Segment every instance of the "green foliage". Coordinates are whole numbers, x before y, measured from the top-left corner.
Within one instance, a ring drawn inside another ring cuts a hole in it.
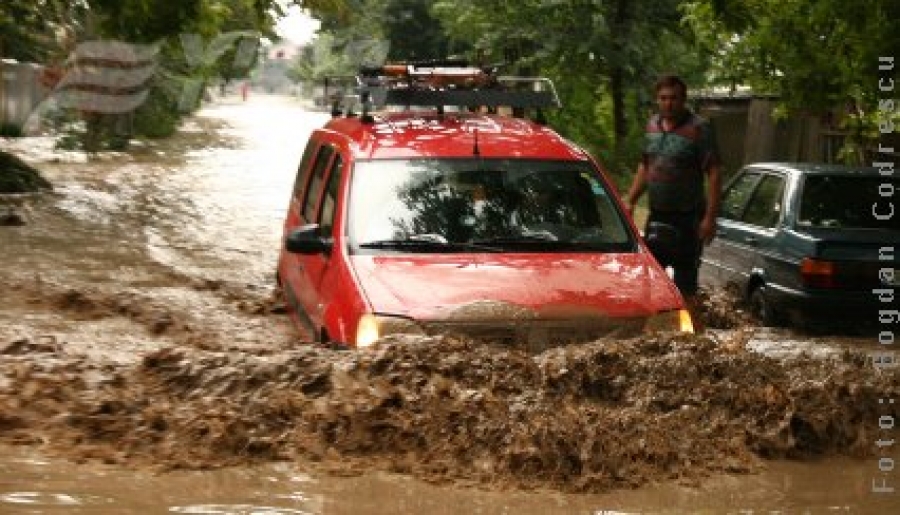
[[[307,56],[297,73],[302,77],[321,76],[324,70],[337,68],[352,74],[360,64],[372,64],[371,57],[378,57],[394,61],[405,61],[442,58],[469,49],[468,45],[453,37],[433,14],[429,4],[420,0],[348,0],[343,2],[303,2],[322,22],[322,34],[328,39],[322,44],[316,44],[311,54]]]
[[[155,85],[149,91],[147,99],[133,114],[133,134],[153,138],[160,138],[167,137],[175,133],[181,120],[177,98],[172,95],[171,91],[160,85]]]
[[[37,191],[43,189],[51,189],[51,184],[35,169],[17,157],[4,151],[0,151],[0,193],[21,193]]]
[[[183,0],[176,2],[152,0],[90,0],[92,14],[101,34],[133,43],[153,43],[165,38],[173,37],[183,32],[198,32],[204,25],[201,16],[204,12],[204,0]]]
[[[15,59],[24,62],[42,62],[63,57],[67,46],[73,39],[77,30],[81,28],[88,7],[85,3],[74,0],[3,0],[0,4],[0,57]]]
[[[847,135],[837,157],[843,163],[853,165],[867,165],[871,162],[883,133],[900,131],[900,110],[896,109],[896,100],[884,98],[880,102],[879,108],[871,112],[857,110],[847,114],[841,122],[840,127]]]
[[[323,31],[339,39],[363,35],[386,38],[391,45],[390,58],[400,60],[426,57],[463,56],[480,65],[500,64],[503,73],[522,75],[547,75],[554,79],[564,104],[562,111],[548,114],[550,123],[567,137],[588,148],[615,170],[631,170],[634,166],[650,83],[661,71],[676,71],[689,78],[702,77],[705,56],[696,52],[688,31],[680,22],[679,2],[661,2],[657,0],[625,0],[599,1],[569,0],[437,0],[428,4],[411,0],[334,0],[326,2],[304,2],[322,22]],[[307,67],[303,76],[317,75]],[[319,59],[318,64],[323,70],[327,61]]]
[[[836,0],[698,0],[684,3],[685,22],[693,31],[699,44],[714,56],[708,78],[713,82],[724,85],[744,84],[752,87],[755,92],[775,94],[780,98],[782,116],[802,112],[822,113],[838,110],[838,116],[850,134],[842,156],[855,161],[877,137],[878,109],[878,57],[895,56],[900,46],[900,3],[895,0],[860,0],[856,2]]]
[[[89,153],[96,153],[102,151],[123,151],[128,149],[131,134],[130,129],[131,117],[126,114],[108,115],[96,113],[82,114],[77,118],[71,116],[67,116],[65,112],[60,112],[56,117],[54,126],[58,135],[54,146],[59,149],[83,151]]]
[[[257,40],[260,35],[272,37],[275,17],[282,12],[279,2],[272,0],[5,0],[0,7],[0,56],[11,56],[24,60],[36,60],[49,64],[62,63],[78,42],[93,40],[112,40],[133,43],[157,43],[162,46],[158,57],[158,73],[150,87],[147,101],[131,115],[108,116],[97,113],[82,113],[60,125],[62,131],[59,144],[65,147],[80,148],[90,151],[125,148],[131,135],[162,137],[173,133],[184,114],[200,104],[184,105],[182,94],[186,86],[198,86],[215,76],[230,78],[246,75],[254,63],[252,59],[235,69],[235,52],[241,39]],[[189,54],[184,45],[184,35],[199,35],[200,48]]]
[[[0,126],[0,137],[19,137],[23,134],[21,125],[10,123],[2,123]]]
[[[431,13],[427,4],[418,0],[390,0],[384,3],[383,26],[385,39],[390,42],[389,59],[402,61],[446,58],[450,53],[452,44],[440,23]]]
[[[323,33],[313,41],[311,46],[304,51],[290,70],[292,76],[300,80],[319,82],[326,77],[347,76],[354,74],[358,71],[358,63],[353,62],[345,50],[348,43],[345,38],[329,33]]]
[[[900,2],[893,0],[815,0],[688,0],[663,2],[658,0],[477,0],[434,0],[427,11],[407,0],[324,0],[300,2],[323,21],[323,29],[339,39],[365,36],[388,39],[394,49],[390,57],[423,55],[425,51],[403,51],[419,32],[422,41],[442,41],[432,33],[429,17],[439,20],[449,53],[464,54],[478,64],[504,63],[503,71],[513,74],[545,74],[554,79],[565,107],[548,118],[554,127],[601,158],[609,168],[622,176],[631,172],[640,154],[643,124],[653,105],[649,86],[660,73],[673,72],[683,76],[693,89],[709,86],[750,86],[756,93],[777,95],[781,100],[775,115],[784,118],[799,112],[814,113],[848,107],[837,117],[849,135],[843,156],[856,160],[870,151],[884,117],[897,116],[879,109],[877,57],[895,55],[900,46]],[[316,61],[319,69],[342,69],[337,51],[333,57]],[[409,20],[396,16],[397,12],[411,13]]]
[[[630,173],[636,163],[650,86],[657,75],[665,71],[677,72],[690,80],[699,76],[705,67],[704,55],[696,52],[688,33],[681,24],[677,2],[659,2],[654,0],[591,2],[572,0],[528,0],[513,3],[502,0],[463,1],[459,0],[437,0],[432,9],[456,38],[470,40],[476,56],[482,56],[485,62],[503,62],[510,73],[546,74],[554,79],[564,105],[560,112],[551,115],[550,122],[567,136],[599,156],[612,171],[623,174]]]

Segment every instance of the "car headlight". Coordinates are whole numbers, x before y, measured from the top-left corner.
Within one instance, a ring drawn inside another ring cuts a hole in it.
[[[413,321],[407,318],[367,313],[361,316],[358,321],[355,342],[356,348],[360,349],[370,347],[382,337],[393,334],[415,334],[420,335],[425,334],[423,329]]]
[[[693,323],[688,309],[679,309],[658,313],[649,317],[644,327],[644,331],[649,333],[658,332],[672,332],[670,331],[689,333],[694,333]]]

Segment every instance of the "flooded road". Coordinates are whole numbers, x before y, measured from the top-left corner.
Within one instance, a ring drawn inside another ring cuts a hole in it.
[[[307,133],[327,119],[286,99],[257,97],[246,103],[224,101],[206,108],[174,139],[88,162],[76,155],[48,151],[49,142],[31,139],[5,143],[39,166],[57,187],[53,195],[18,201],[29,224],[0,228],[0,442],[0,513],[823,513],[891,513],[900,510],[898,497],[871,494],[872,478],[879,477],[878,458],[867,452],[878,428],[876,397],[900,397],[898,375],[878,377],[842,352],[875,344],[874,339],[829,341],[791,336],[788,332],[723,331],[706,340],[611,343],[531,358],[442,342],[442,351],[426,345],[391,345],[379,354],[362,357],[305,348],[281,311],[272,284],[283,214]],[[798,361],[783,367],[754,351]],[[806,350],[816,363],[807,363],[797,350]]]
[[[271,339],[282,345],[291,344],[296,337],[283,320],[255,320],[231,314],[261,309],[258,304],[271,295],[282,220],[294,174],[308,133],[327,119],[323,114],[303,111],[299,106],[261,99],[251,105],[224,102],[208,108],[202,115],[188,122],[175,140],[137,146],[131,154],[106,154],[87,163],[82,154],[53,151],[51,139],[33,138],[12,141],[23,156],[32,159],[55,185],[55,193],[29,203],[24,212],[29,225],[4,229],[0,259],[5,263],[0,275],[12,289],[23,288],[22,296],[5,298],[0,320],[0,334],[41,337],[36,325],[68,336],[69,344],[117,348],[124,357],[132,353],[132,347],[170,343],[174,333],[189,333],[200,326],[211,332],[227,332],[232,340],[252,342]],[[93,314],[75,323],[55,311],[39,312],[21,302],[23,296],[49,289],[113,297],[112,303],[132,305],[130,318],[162,337],[152,344],[124,329],[125,321]],[[247,304],[236,310],[223,310],[223,303],[234,303],[236,298]]]
[[[567,495],[550,492],[496,491],[435,486],[400,476],[381,473],[349,478],[320,478],[287,464],[197,472],[184,471],[161,474],[123,470],[101,465],[76,465],[52,460],[17,449],[2,449],[6,458],[0,466],[0,513],[133,514],[170,513],[215,515],[286,514],[310,515],[373,514],[512,514],[535,515],[566,514],[600,515],[650,513],[767,513],[794,514],[847,513],[871,515],[895,513],[897,504],[871,497],[870,488],[871,467],[857,461],[836,460],[813,466],[787,462],[773,463],[765,473],[751,476],[719,476],[698,487],[662,485],[595,495]],[[817,473],[825,468],[829,474]]]

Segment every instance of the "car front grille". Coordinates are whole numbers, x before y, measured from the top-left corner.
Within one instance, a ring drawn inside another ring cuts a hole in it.
[[[628,338],[641,334],[646,322],[645,317],[616,318],[602,317],[571,320],[536,319],[528,320],[515,319],[511,320],[444,321],[426,322],[422,324],[428,334],[454,336],[486,343],[533,351],[540,351],[554,347],[597,340],[606,337]]]

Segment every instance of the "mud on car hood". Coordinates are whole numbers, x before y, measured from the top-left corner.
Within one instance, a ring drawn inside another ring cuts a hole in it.
[[[589,254],[433,255],[358,255],[350,258],[362,288],[376,313],[408,317],[433,330],[444,332],[460,329],[468,335],[502,338],[521,337],[523,330],[530,334],[547,332],[580,339],[611,334],[632,334],[640,331],[649,315],[681,307],[681,298],[669,279],[647,254]]]

